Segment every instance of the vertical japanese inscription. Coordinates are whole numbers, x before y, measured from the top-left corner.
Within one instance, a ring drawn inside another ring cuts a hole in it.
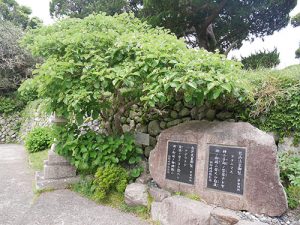
[[[197,145],[195,144],[184,143],[174,142],[168,142],[167,160],[166,173],[166,179],[168,179],[181,182],[190,184],[194,184],[195,172],[196,157],[197,151]]]
[[[218,146],[211,145],[209,148],[208,174],[207,179],[207,187],[210,188],[224,191],[243,195],[244,187],[245,158],[246,150],[245,148],[238,147],[234,147]]]

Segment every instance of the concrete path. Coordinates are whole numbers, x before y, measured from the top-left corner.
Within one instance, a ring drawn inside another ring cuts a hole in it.
[[[34,174],[28,167],[26,154],[22,146],[18,145],[0,145],[0,225],[147,225],[148,223],[130,214],[123,213],[115,209],[97,204],[80,196],[76,193],[67,190],[63,190],[43,193],[37,199],[33,192],[33,184]]]

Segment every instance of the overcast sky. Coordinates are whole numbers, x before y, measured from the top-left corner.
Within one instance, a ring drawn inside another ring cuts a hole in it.
[[[295,50],[299,47],[300,37],[300,27],[294,28],[290,25],[284,28],[270,36],[264,37],[264,41],[261,39],[257,39],[251,43],[245,41],[241,49],[230,52],[229,57],[236,56],[234,57],[240,58],[240,56],[247,56],[260,50],[266,49],[273,50],[276,46],[280,54],[280,62],[279,68],[283,68],[290,65],[295,64],[299,64],[300,62],[299,60],[295,59]],[[32,10],[32,15],[41,18],[45,24],[49,24],[54,23],[49,14],[49,4],[50,0],[17,0],[18,4],[29,6]],[[300,12],[300,0],[298,0],[298,3],[296,7],[291,13],[292,16]]]

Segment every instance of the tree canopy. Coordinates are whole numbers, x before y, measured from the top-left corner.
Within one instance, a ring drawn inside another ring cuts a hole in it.
[[[300,13],[296,14],[291,20],[291,24],[295,27],[296,27],[300,26]],[[295,52],[296,58],[299,58],[300,60],[300,45],[299,43],[299,47]]]
[[[32,13],[31,9],[25,6],[22,6],[18,4],[15,0],[0,0],[0,20],[6,21],[10,21],[12,23],[17,26],[19,26],[24,29],[28,27],[35,28],[41,24],[42,22],[39,18],[35,17],[30,18],[30,14]]]
[[[223,52],[232,47],[238,48],[242,45],[242,41],[254,37],[262,37],[266,35],[270,35],[275,31],[279,30],[284,27],[289,23],[289,12],[297,5],[297,0],[264,0],[260,1],[254,0],[217,0],[215,1],[205,0],[144,0],[143,16],[153,25],[166,27],[180,37],[188,37],[190,45],[202,47],[209,50],[213,50],[218,48]]]
[[[31,76],[31,69],[36,62],[30,53],[25,50],[19,46],[19,39],[23,36],[23,32],[21,28],[15,26],[11,23],[7,21],[0,21],[0,93],[7,92],[16,90],[22,81],[27,78]]]
[[[51,16],[56,17],[61,17],[66,16],[78,18],[83,18],[93,13],[105,12],[109,15],[119,14],[123,12],[127,12],[131,11],[136,12],[138,9],[138,4],[140,4],[141,0],[84,0],[72,0],[68,1],[62,0],[51,0],[50,5],[50,12]]]
[[[132,11],[140,18],[146,19],[150,24],[167,28],[174,32],[179,37],[185,37],[191,47],[202,47],[210,51],[218,49],[222,52],[228,51],[233,48],[238,48],[242,45],[242,41],[247,39],[269,35],[287,25],[289,21],[289,12],[297,5],[297,0],[264,0],[260,1],[254,0],[243,0],[239,1],[233,0],[218,0],[214,1],[206,0],[106,0],[72,0],[68,1],[58,0],[52,0],[50,4],[50,9],[51,15],[57,17],[65,16],[83,18],[92,13],[105,12],[110,15],[117,13]]]

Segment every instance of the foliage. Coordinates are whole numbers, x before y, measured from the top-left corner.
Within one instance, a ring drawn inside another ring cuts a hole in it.
[[[33,28],[39,27],[42,22],[39,18],[35,17],[30,18],[30,14],[32,13],[31,9],[25,6],[22,6],[17,3],[17,1],[13,0],[0,0],[0,24],[1,26],[1,21],[8,21],[12,22],[15,26],[18,26],[24,29],[28,27]]]
[[[122,134],[122,129],[120,119],[124,113],[128,111],[133,104],[140,104],[150,108],[159,105],[164,105],[173,100],[175,95],[181,94],[186,102],[201,105],[204,101],[212,102],[217,100],[231,97],[242,100],[247,96],[239,75],[240,69],[240,63],[227,60],[222,55],[210,53],[204,50],[187,49],[183,40],[179,40],[167,31],[159,28],[153,28],[129,15],[124,14],[112,17],[100,14],[87,17],[81,20],[77,19],[66,19],[51,26],[43,27],[28,34],[24,40],[24,44],[36,55],[44,57],[46,61],[37,69],[38,75],[33,79],[38,79],[38,95],[42,98],[51,98],[50,109],[72,121],[76,119],[77,124],[82,124],[84,116],[91,116],[96,119],[100,113],[100,120],[107,122],[106,130],[111,134]]]
[[[300,132],[300,123],[299,118],[300,114],[300,77],[299,71],[300,67],[297,65],[281,70],[269,70],[265,69],[253,71],[245,71],[243,75],[245,79],[249,80],[250,84],[249,88],[254,94],[254,101],[244,104],[240,104],[236,110],[237,118],[239,120],[244,120],[249,122],[261,129],[266,131],[270,131],[278,134],[281,138],[285,136],[294,136],[294,140],[295,144],[299,142]]]
[[[300,26],[300,13],[297,14],[292,18],[291,23],[294,27]]]
[[[57,127],[58,142],[56,147],[59,154],[71,157],[71,163],[81,170],[88,170],[93,171],[99,167],[104,166],[111,166],[119,164],[131,165],[133,166],[139,163],[141,160],[142,149],[135,146],[134,139],[130,134],[125,134],[121,136],[106,136],[98,134],[93,131],[87,129],[83,131],[78,130],[75,123],[73,126]],[[139,167],[132,170],[132,176],[138,177],[141,171]]]
[[[212,50],[219,48],[223,52],[234,45],[237,48],[241,47],[243,40],[247,40],[254,37],[261,37],[267,35],[271,35],[274,31],[278,31],[289,23],[289,13],[297,4],[297,0],[265,0],[261,1],[253,0],[242,0],[238,1],[232,0],[219,0],[215,1],[203,0],[144,0],[144,6],[142,10],[142,14],[153,26],[162,26],[169,29],[179,37],[191,37],[188,41],[190,45],[204,47],[205,49]]]
[[[276,66],[280,63],[279,55],[279,51],[278,53],[276,48],[272,51],[265,51],[267,50],[257,52],[254,54],[249,55],[251,56],[246,57],[242,57],[242,59],[241,61],[244,66],[244,69],[249,69],[268,68],[272,68]]]
[[[145,219],[149,219],[149,210],[147,207],[141,206],[134,206],[136,207],[128,206],[124,201],[124,193],[120,193],[116,191],[111,191],[105,198],[100,201],[102,205],[103,204],[111,207],[116,208],[124,212],[137,214],[136,215]],[[93,180],[89,178],[82,178],[79,183],[75,184],[72,186],[72,190],[75,191],[88,198],[94,200],[94,193]]]
[[[37,127],[33,129],[27,134],[27,135],[24,141],[25,143],[25,148],[31,153],[45,150],[49,148],[53,142],[53,136],[51,128],[47,127]]]
[[[38,83],[33,79],[26,79],[18,89],[18,93],[20,97],[23,101],[27,103],[28,102],[33,101],[37,99],[38,99],[38,95],[37,91],[38,85],[37,87]]]
[[[300,204],[300,156],[292,152],[287,152],[280,154],[279,158],[280,174],[281,179],[283,184],[285,187],[287,193],[289,206],[291,208],[297,208]]]
[[[129,177],[126,170],[124,168],[116,166],[108,166],[104,167],[99,167],[96,172],[94,182],[93,180],[94,194],[94,199],[100,201],[106,198],[107,195],[111,192],[115,191],[119,193],[124,193],[124,192],[129,181]]]
[[[31,168],[35,171],[42,171],[44,164],[44,160],[46,160],[48,156],[48,152],[49,151],[45,150],[43,151],[42,151],[31,153],[28,156],[29,160],[29,164]]]
[[[6,114],[21,110],[24,106],[24,102],[17,98],[17,96],[13,94],[13,95],[4,96],[0,96],[0,114],[2,113]]]
[[[31,76],[31,70],[37,61],[32,57],[31,54],[19,46],[19,41],[23,34],[22,30],[9,22],[3,21],[0,20],[0,93],[12,92],[16,90],[22,81],[26,79]]]
[[[57,18],[65,16],[80,18],[83,18],[91,14],[95,13],[104,12],[110,15],[119,14],[126,11],[138,11],[138,6],[142,0],[113,0],[115,1],[107,0],[73,0],[69,1],[59,0],[52,0],[50,3],[50,12],[51,16],[57,17]]]

